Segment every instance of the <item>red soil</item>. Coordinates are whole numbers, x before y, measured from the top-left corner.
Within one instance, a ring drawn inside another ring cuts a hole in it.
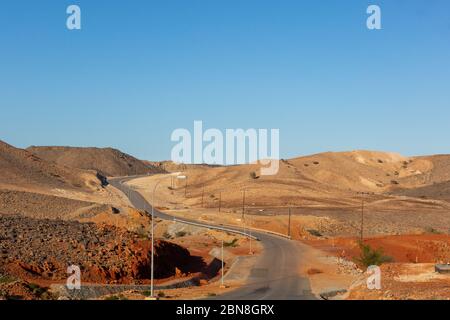
[[[375,249],[382,249],[384,254],[393,258],[394,262],[407,263],[427,263],[446,262],[450,261],[450,235],[435,235],[427,234],[425,235],[410,235],[388,236],[368,238],[364,240],[364,243],[369,245]],[[355,238],[335,238],[337,239],[317,240],[312,240],[304,241],[308,244],[337,256],[352,260],[360,255],[360,251],[358,243],[359,239]]]

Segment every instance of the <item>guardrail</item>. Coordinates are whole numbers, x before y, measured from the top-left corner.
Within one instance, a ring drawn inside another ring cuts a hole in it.
[[[250,230],[263,233],[267,233],[270,234],[284,238],[291,240],[293,238],[291,237],[277,232],[264,229],[257,228],[251,227],[247,227],[247,229],[252,229]],[[232,227],[232,225],[225,224],[221,224],[221,225],[230,226]]]
[[[217,225],[217,226],[209,224],[210,223],[205,224],[197,223],[180,219],[173,217],[173,221],[175,221],[200,227],[206,228],[226,231],[245,236],[259,241],[258,238],[246,232],[234,229],[236,226],[232,225],[222,224]],[[273,231],[251,227],[249,229],[258,232],[270,234],[290,240],[292,240],[292,237]],[[141,176],[127,177],[117,178],[113,179],[118,181],[122,185],[129,180],[133,180],[131,179],[147,176],[145,175]],[[140,193],[127,186],[130,189],[135,192]]]
[[[211,229],[229,232],[232,233],[239,234],[257,241],[259,241],[260,240],[256,237],[248,233],[246,233],[242,231],[230,228],[219,226],[213,226],[215,225],[197,223],[189,221],[173,218],[173,221],[185,224],[196,226],[198,227]]]

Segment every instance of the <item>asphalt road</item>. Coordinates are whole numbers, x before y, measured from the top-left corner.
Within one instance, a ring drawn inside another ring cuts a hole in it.
[[[308,279],[300,276],[298,271],[302,260],[302,244],[274,235],[261,232],[252,231],[252,235],[260,240],[263,245],[263,251],[250,271],[250,276],[246,285],[223,295],[218,296],[217,299],[230,300],[310,300],[316,298],[312,295]],[[135,208],[144,210],[151,212],[152,207],[144,198],[141,194],[128,187],[123,183],[137,177],[129,177],[127,178],[117,178],[108,180],[112,185],[122,191],[129,199]],[[192,220],[176,218],[177,221],[189,223],[195,223],[211,229],[220,229],[231,232],[244,233],[243,229],[236,227],[223,227],[200,223]],[[175,217],[169,215],[155,210],[155,216],[164,220],[174,220]]]

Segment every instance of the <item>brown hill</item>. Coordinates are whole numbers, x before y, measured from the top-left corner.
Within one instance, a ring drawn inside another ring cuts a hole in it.
[[[391,153],[359,150],[361,151],[343,152],[331,152],[302,157],[290,160],[289,163],[305,174],[309,178],[325,184],[334,186],[340,189],[369,192],[381,193],[386,192],[399,185],[416,186],[420,179],[417,177],[430,171],[431,165],[427,160],[416,158],[407,158],[395,153]]]
[[[106,176],[119,176],[138,175],[152,173],[157,173],[162,171],[161,169],[146,163],[118,150],[110,148],[92,148],[70,147],[39,147],[33,146],[26,149],[41,158],[65,166],[89,170],[95,170]]]
[[[151,242],[146,239],[141,239],[136,234],[109,226],[100,226],[72,221],[34,219],[17,216],[0,216],[0,274],[6,273],[11,276],[33,281],[61,282],[67,278],[67,266],[74,264],[80,266],[83,273],[83,281],[102,283],[132,283],[137,281],[146,282],[150,277],[150,264]],[[198,272],[203,270],[205,264],[201,258],[191,256],[189,251],[183,247],[164,241],[158,240],[155,244],[155,279],[175,277],[177,268],[183,273]]]
[[[128,207],[128,202],[122,194],[113,187],[107,184],[105,178],[95,171],[62,166],[55,163],[43,160],[31,152],[17,148],[0,141],[0,214],[18,214],[32,218],[92,221],[120,226],[130,230],[138,229],[148,224],[148,218]]]
[[[405,178],[399,186],[393,190],[393,194],[402,195],[413,197],[417,197],[425,199],[435,199],[449,201],[450,203],[450,155],[437,155],[433,156],[419,157],[414,160],[419,161],[426,164],[428,170],[421,172],[414,177]]]
[[[260,165],[254,164],[212,168],[189,165],[182,173],[187,179],[180,180],[161,175],[146,177],[128,182],[151,201],[153,187],[160,184],[155,201],[162,208],[184,217],[225,224],[237,224],[248,223],[258,228],[285,233],[288,226],[288,212],[292,213],[292,237],[299,239],[311,236],[360,236],[362,221],[364,235],[397,234],[409,234],[433,232],[447,232],[450,224],[450,182],[446,181],[450,156],[406,157],[391,153],[367,151],[355,151],[334,153],[330,152],[280,161],[279,173],[272,176],[260,176]]]
[[[168,172],[177,172],[184,171],[189,169],[198,168],[211,168],[220,167],[220,165],[197,164],[190,164],[176,163],[172,161],[151,161],[143,160],[144,163],[153,167],[159,168],[160,170]]]
[[[206,206],[216,206],[219,192],[227,206],[238,207],[242,201],[242,188],[247,189],[246,202],[255,206],[322,206],[331,207],[352,206],[360,204],[360,192],[370,193],[372,201],[394,201],[393,194],[416,197],[425,196],[430,199],[446,200],[450,198],[449,188],[442,188],[450,179],[450,156],[406,157],[393,153],[369,151],[354,151],[350,152],[329,152],[287,160],[281,160],[278,174],[273,176],[259,176],[259,165],[254,164],[213,168],[204,166],[188,166],[182,171],[188,175],[187,204],[195,206],[201,204],[202,194],[207,196]],[[180,184],[177,188],[182,188],[184,184]]]
[[[37,189],[43,192],[54,189],[64,189],[75,190],[83,192],[96,190],[101,188],[101,181],[95,171],[88,171],[64,167],[44,160],[26,150],[16,148],[0,140],[0,187],[9,188],[28,188]]]
[[[450,181],[446,181],[448,182],[435,183],[421,187],[406,189],[399,189],[393,192],[394,194],[420,198],[425,199],[431,199],[444,200],[450,203]]]

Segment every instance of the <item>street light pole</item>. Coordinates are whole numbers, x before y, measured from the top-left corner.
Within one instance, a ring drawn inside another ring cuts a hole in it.
[[[160,183],[161,183],[163,179],[162,177],[155,185],[153,191],[152,198],[152,202],[151,207],[152,205],[151,216],[151,245],[152,249],[151,256],[151,283],[150,298],[154,298],[154,221],[155,213],[154,215],[155,201],[155,196],[156,190]]]
[[[244,219],[245,213],[245,200],[246,194],[246,190],[244,187],[243,191],[243,195],[242,210],[242,219]]]
[[[151,212],[151,245],[152,249],[151,256],[151,280],[150,297],[148,298],[155,298],[154,295],[154,227],[155,209],[154,211],[155,205],[155,196],[157,188],[164,178],[161,178],[155,185],[153,189],[152,197]],[[187,180],[187,177],[176,176],[178,177],[176,178],[186,178]],[[174,179],[173,175],[172,174],[170,179]],[[172,183],[173,180],[170,182]]]
[[[252,244],[252,230],[251,221],[249,221],[249,226],[248,228],[250,237],[249,235],[249,243],[250,249],[249,254],[252,255],[253,255]]]
[[[204,208],[204,185],[203,183],[202,190],[201,203],[201,207]]]
[[[361,195],[361,217],[360,224],[361,222],[360,233],[360,241],[362,242],[364,239],[364,216],[365,204],[364,197],[365,195],[369,195],[371,193],[365,192],[358,192],[359,195]]]
[[[291,208],[289,208],[288,217],[288,237],[291,238]]]
[[[361,233],[360,238],[361,236],[361,243],[363,240],[364,224],[364,196],[362,196],[361,211]]]
[[[150,297],[154,299],[154,215],[155,199],[155,195],[157,187],[161,181],[161,180],[156,183],[156,184],[153,190],[152,200],[151,221],[151,245],[152,249],[151,256],[151,284]]]
[[[224,241],[222,238],[221,244],[222,242],[221,249],[221,288],[224,288]]]

